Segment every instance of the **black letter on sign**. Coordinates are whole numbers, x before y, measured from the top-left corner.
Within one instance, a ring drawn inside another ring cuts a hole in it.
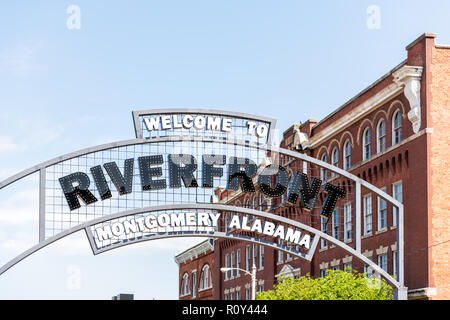
[[[324,203],[321,210],[320,215],[328,219],[330,218],[334,210],[337,200],[340,199],[344,198],[346,194],[345,190],[331,184],[327,183],[323,188],[323,191],[327,193]]]
[[[102,200],[104,200],[112,197],[111,192],[108,185],[102,169],[101,166],[95,166],[90,169],[91,173],[94,178],[95,183],[100,194]]]
[[[257,173],[257,167],[256,163],[251,160],[247,158],[230,157],[229,170],[227,189],[234,190],[239,190],[239,184],[241,185],[242,191],[254,193],[255,189],[253,184],[252,179]]]
[[[71,211],[77,209],[81,207],[79,201],[77,197],[78,196],[83,200],[86,205],[88,205],[97,201],[95,197],[88,189],[90,182],[89,176],[81,172],[77,172],[61,178],[59,180],[61,186]],[[73,185],[74,181],[79,184],[75,188]]]
[[[163,164],[163,155],[155,155],[153,156],[147,156],[138,158],[140,173],[142,188],[143,191],[147,190],[164,189],[166,188],[166,180],[164,179],[152,180],[152,177],[158,177],[162,176],[162,167],[149,167],[152,165],[158,165]]]
[[[226,156],[222,155],[203,155],[202,172],[202,186],[205,188],[213,188],[213,177],[222,177],[223,173],[223,169],[212,166],[215,165],[224,165],[226,162]]]
[[[296,204],[296,203],[300,194],[300,203],[301,207],[307,211],[312,211],[318,195],[320,190],[321,180],[315,179],[317,178],[312,178],[311,183],[308,183],[308,177],[306,174],[297,172],[294,177],[293,181],[291,183],[287,201],[292,204]]]
[[[280,166],[270,165],[262,170],[258,178],[258,186],[261,192],[265,195],[269,197],[278,197],[285,193],[286,190],[289,183],[289,175],[286,170],[286,169]],[[275,183],[275,187],[272,188],[272,183],[271,183],[273,175],[276,175]]]
[[[133,175],[134,163],[134,159],[130,158],[125,160],[124,169],[124,176],[120,171],[116,163],[114,162],[103,164],[107,172],[119,193],[121,196],[132,192]]]
[[[194,187],[199,187],[193,173],[197,168],[196,159],[192,155],[184,154],[171,154],[168,156],[169,162],[169,172],[170,188],[180,188],[181,186],[180,178],[182,179],[185,187],[187,188]],[[183,168],[181,165],[184,164]]]

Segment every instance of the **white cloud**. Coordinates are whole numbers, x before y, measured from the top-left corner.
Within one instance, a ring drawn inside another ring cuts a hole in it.
[[[0,152],[6,152],[23,150],[26,148],[22,145],[17,144],[19,143],[14,142],[12,138],[7,136],[0,136]]]
[[[24,225],[28,223],[38,221],[39,217],[38,205],[39,193],[39,188],[34,189],[19,191],[14,194],[9,198],[2,200],[0,207],[0,226],[5,227],[11,226]]]
[[[0,70],[5,72],[9,72],[16,76],[25,77],[29,75],[34,72],[38,71],[47,70],[47,66],[37,61],[37,54],[40,50],[42,46],[42,43],[38,41],[33,41],[35,42],[24,44],[26,43],[20,43],[10,47],[5,50],[0,52]]]

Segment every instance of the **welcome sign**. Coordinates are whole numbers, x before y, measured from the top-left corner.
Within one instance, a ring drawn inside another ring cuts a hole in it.
[[[39,173],[39,243],[0,268],[0,275],[29,255],[54,242],[80,230],[84,230],[94,255],[127,245],[144,241],[177,237],[192,237],[225,238],[259,244],[290,253],[311,262],[320,239],[336,245],[376,270],[396,286],[397,281],[357,251],[361,248],[361,236],[357,228],[353,228],[354,248],[319,230],[324,218],[326,222],[340,203],[353,203],[355,225],[361,225],[361,186],[365,187],[402,210],[402,205],[377,188],[343,170],[301,153],[305,136],[296,135],[291,139],[294,145],[290,150],[274,146],[276,121],[270,118],[234,112],[196,109],[159,109],[132,112],[135,139],[113,142],[76,151],[41,163],[0,182],[1,189],[33,173]],[[332,180],[321,181],[320,168],[334,172]],[[350,183],[355,194],[345,192]],[[300,215],[298,219],[293,219],[289,212]],[[302,148],[295,148],[296,142]]]

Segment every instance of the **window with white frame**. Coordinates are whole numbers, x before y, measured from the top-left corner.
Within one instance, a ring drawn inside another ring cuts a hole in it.
[[[250,288],[246,288],[245,291],[245,296],[246,300],[250,300],[251,298]]]
[[[239,277],[240,275],[240,270],[238,269],[241,269],[241,250],[239,249],[237,249],[236,254],[236,266],[237,268],[236,273],[236,277]]]
[[[392,120],[392,145],[396,145],[402,141],[402,115],[399,109],[394,114]]]
[[[344,168],[345,170],[349,170],[351,166],[351,145],[350,140],[347,140],[344,145]]]
[[[200,290],[208,289],[212,287],[211,278],[211,272],[209,266],[210,265],[205,265],[202,270],[202,272],[200,278]]]
[[[194,298],[196,297],[197,289],[197,272],[195,271],[193,271],[192,276],[192,297]]]
[[[386,149],[386,123],[384,119],[381,119],[378,124],[377,127],[377,153],[381,153],[385,151]]]
[[[387,227],[387,201],[380,197],[377,197],[378,201],[377,202],[378,212],[377,216],[378,226],[378,231],[385,230]],[[386,192],[386,188],[382,188],[381,190],[385,192]]]
[[[264,197],[261,193],[259,201],[259,210],[262,211],[264,210]]]
[[[232,252],[230,254],[230,262],[231,274],[231,278],[234,278],[235,268],[234,261],[235,263],[235,254],[236,253]]]
[[[335,209],[333,212],[332,217],[332,236],[337,239],[339,240],[340,226],[340,214],[339,209]]]
[[[327,169],[322,167],[320,169],[320,179],[323,183],[324,182],[327,180]],[[321,161],[328,163],[327,156],[325,153],[324,155],[322,155]]]
[[[339,167],[339,150],[336,148],[334,148],[332,152],[332,165],[338,167]],[[332,178],[333,177],[336,175],[333,171],[331,174]]]
[[[364,222],[363,220],[364,231],[364,235],[366,235],[371,234],[372,230],[372,194],[363,197],[363,214]]]
[[[183,276],[182,281],[182,286],[181,295],[184,296],[188,295],[189,293],[189,277],[187,273],[186,272]]]
[[[256,210],[257,210],[258,206],[258,202],[257,204],[258,200],[256,196],[253,198],[253,209]]]
[[[352,263],[350,262],[348,263],[344,263],[343,266],[343,271],[350,273],[352,273],[353,269],[352,271]]]
[[[398,251],[393,251],[393,274],[394,278],[398,278]]]
[[[229,264],[229,254],[225,254],[225,268],[229,268],[230,267]],[[224,272],[224,279],[227,280],[229,279],[229,271],[225,271],[227,272]]]
[[[236,293],[236,300],[241,300],[241,297],[240,290],[237,290]]]
[[[364,131],[363,136],[363,160],[366,160],[370,158],[371,156],[371,130],[372,129],[368,128]]]
[[[263,269],[264,267],[264,246],[260,245],[259,248],[259,269]]]
[[[321,231],[325,233],[327,233],[327,225],[328,219],[323,217],[320,217],[321,221]],[[321,249],[327,248],[327,240],[321,238]]]
[[[351,203],[348,203],[344,205],[344,242],[347,242],[352,240],[352,210]]]
[[[235,298],[234,293],[235,292],[231,292],[230,295],[230,300],[234,300],[234,296]]]
[[[383,255],[378,255],[378,266],[382,269],[387,272],[387,268],[388,264],[387,259],[387,254],[381,254]]]
[[[327,269],[321,269],[320,272],[320,277],[324,277],[328,275],[328,273]]]
[[[253,253],[253,261],[252,259],[253,264],[252,266],[254,265],[256,268],[257,264],[257,246],[258,245],[254,244],[252,246],[253,251],[252,249]]]
[[[263,292],[264,290],[264,284],[260,284],[259,287],[259,292]]]
[[[332,269],[334,271],[340,270],[339,265],[335,266],[333,266]]]
[[[248,244],[246,247],[246,271],[250,271],[250,247]]]
[[[286,254],[286,261],[288,261],[292,260],[291,254],[287,253]],[[291,251],[292,245],[289,241],[286,246],[286,247],[289,251],[290,249]]]
[[[278,250],[278,257],[277,262],[278,264],[283,263],[284,257],[284,252],[280,250]],[[280,238],[278,241],[279,246],[280,245],[282,244],[282,240]]]
[[[372,278],[372,277],[374,273],[374,271],[369,265],[365,264],[364,265],[364,272],[368,278]]]
[[[229,300],[228,294],[224,294],[224,300]]]
[[[403,202],[403,198],[402,193],[403,195],[402,186],[402,181],[393,184],[393,198],[398,201],[402,203]],[[398,216],[398,212],[399,212],[397,207],[393,206],[393,226],[397,226]]]

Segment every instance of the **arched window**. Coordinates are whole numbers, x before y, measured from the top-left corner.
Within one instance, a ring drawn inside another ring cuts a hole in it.
[[[256,210],[257,210],[258,206],[258,202],[257,204],[258,200],[256,196],[253,198],[253,209]]]
[[[392,145],[399,144],[402,140],[402,116],[400,110],[397,110],[394,114],[392,120]]]
[[[246,208],[250,208],[250,200],[247,199],[245,205]]]
[[[259,210],[262,211],[264,210],[264,197],[261,193],[259,201]]]
[[[322,182],[325,182],[327,179],[327,169],[322,167],[320,169],[320,180],[321,178]],[[328,163],[327,155],[325,154],[323,155],[322,156],[321,161]]]
[[[386,124],[384,119],[381,119],[378,124],[377,127],[377,153],[380,153],[385,151],[386,149]]]
[[[366,160],[370,158],[371,156],[371,130],[372,129],[368,128],[364,131],[363,136],[363,160]]]
[[[183,276],[182,281],[181,291],[181,295],[184,296],[188,294],[189,294],[189,277],[187,273],[186,272]]]
[[[334,148],[332,152],[332,159],[331,159],[333,167],[334,166],[339,167],[339,150],[336,148]],[[333,178],[336,175],[333,171],[331,175]]]
[[[344,145],[344,169],[346,170],[350,169],[351,165],[351,145],[350,140],[347,140]]]
[[[211,272],[209,266],[207,264],[203,267],[200,279],[200,290],[208,289],[212,287]]]

